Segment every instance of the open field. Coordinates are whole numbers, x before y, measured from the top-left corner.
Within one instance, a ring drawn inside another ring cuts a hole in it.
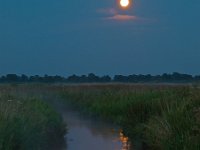
[[[166,86],[158,85],[128,85],[84,85],[64,86],[62,89],[62,96],[65,98],[67,102],[76,107],[83,112],[118,124],[123,127],[126,134],[133,140],[137,136],[148,146],[144,146],[149,149],[168,150],[200,150],[200,144],[200,90],[196,87],[180,85],[164,85]]]

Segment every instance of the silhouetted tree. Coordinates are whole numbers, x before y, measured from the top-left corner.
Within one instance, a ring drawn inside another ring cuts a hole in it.
[[[27,76],[23,74],[22,74],[20,78],[20,82],[28,82],[29,80],[28,76]]]
[[[74,75],[70,76],[67,78],[68,83],[69,82],[79,82],[80,81],[78,76]]]
[[[104,76],[100,78],[100,82],[111,82],[111,80],[112,80],[110,76],[106,75],[107,76]]]
[[[7,82],[18,82],[20,78],[15,74],[7,74],[6,77]]]
[[[115,75],[114,77],[114,81],[117,82],[128,82],[128,77],[127,76],[119,75]]]
[[[99,82],[100,78],[94,74],[93,73],[89,73],[91,74],[88,74],[88,82]]]
[[[70,76],[67,78],[62,77],[57,75],[55,76],[44,75],[43,77],[39,76],[40,75],[31,76],[29,77],[23,74],[20,76],[19,76],[15,74],[8,74],[5,76],[1,76],[0,79],[0,83],[13,82],[38,82],[51,83],[60,82],[79,83],[91,83],[95,82],[99,83],[104,82],[122,82],[129,83],[156,82],[194,82],[192,81],[199,82],[200,80],[200,75],[193,76],[188,74],[183,74],[176,72],[172,73],[174,74],[169,74],[165,73],[161,75],[156,75],[154,76],[149,74],[145,75],[140,74],[138,75],[134,75],[136,74],[126,76],[122,75],[115,75],[113,79],[109,76],[108,75],[102,76],[101,77],[96,75],[93,73],[88,74],[87,76],[85,75],[80,76],[74,75]]]

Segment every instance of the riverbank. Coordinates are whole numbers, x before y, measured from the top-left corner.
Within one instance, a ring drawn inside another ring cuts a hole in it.
[[[23,93],[14,94],[18,88],[10,86],[6,85],[7,86],[1,86],[0,95],[0,150],[39,150],[37,149],[46,150],[58,150],[56,149],[64,143],[63,139],[65,132],[66,128],[64,124],[60,115],[51,107],[47,103],[40,99],[29,96],[23,97]],[[21,96],[16,95],[22,95]]]
[[[50,149],[52,142],[54,144],[61,137],[63,138],[64,131],[63,123],[61,118],[56,111],[50,104],[50,99],[55,99],[61,95],[64,99],[65,102],[69,103],[83,113],[91,115],[102,120],[114,123],[122,127],[124,132],[129,138],[134,148],[135,144],[135,137],[139,138],[144,144],[147,149],[170,150],[200,150],[200,140],[200,90],[197,86],[193,87],[186,85],[153,85],[113,84],[105,84],[68,85],[31,84],[20,85],[12,84],[14,85],[0,85],[0,149],[9,150],[16,149],[29,149],[33,147],[32,149]],[[58,135],[59,137],[54,139],[54,135]],[[59,103],[60,99],[55,101]]]
[[[136,85],[138,86],[130,85],[81,85],[79,86],[66,86],[62,87],[62,96],[72,105],[76,107],[83,112],[115,123],[121,126],[134,144],[133,140],[135,136],[140,137],[145,145],[148,145],[148,149],[179,150],[183,149],[196,150],[200,150],[200,109],[200,89],[187,86],[150,86]]]

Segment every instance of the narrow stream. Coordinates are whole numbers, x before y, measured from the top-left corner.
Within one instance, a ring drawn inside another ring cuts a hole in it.
[[[128,139],[128,137],[125,137],[119,127],[117,127],[113,125],[92,119],[89,117],[82,116],[81,114],[76,111],[71,110],[63,106],[59,108],[59,112],[61,113],[64,120],[67,124],[68,130],[68,132],[65,137],[66,143],[66,148],[62,150],[130,150],[130,145]]]
[[[121,133],[119,128],[110,125],[99,121],[95,121],[84,117],[81,117],[78,113],[74,112],[69,112],[69,111],[63,114],[64,121],[65,120],[68,124],[68,134],[66,135],[67,145],[67,150],[79,150],[83,149],[88,150],[127,150],[129,149],[128,142],[128,138],[123,136],[123,134]]]

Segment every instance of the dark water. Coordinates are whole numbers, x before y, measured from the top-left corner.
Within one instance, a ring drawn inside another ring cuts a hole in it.
[[[67,123],[68,127],[68,132],[65,137],[67,147],[62,150],[130,150],[130,144],[127,137],[124,136],[121,129],[120,128],[110,124],[100,121],[95,120],[81,115],[77,112],[69,109],[69,108],[60,107],[59,110],[62,115],[65,122]]]

